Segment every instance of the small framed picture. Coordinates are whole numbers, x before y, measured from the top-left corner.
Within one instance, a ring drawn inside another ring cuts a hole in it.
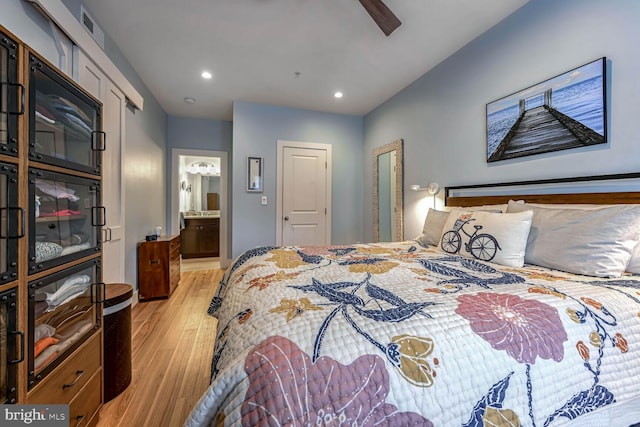
[[[247,177],[246,192],[263,192],[263,159],[260,157],[247,157]]]

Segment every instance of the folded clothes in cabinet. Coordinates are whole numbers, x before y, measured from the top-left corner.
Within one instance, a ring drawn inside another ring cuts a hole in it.
[[[87,275],[75,275],[70,277],[54,292],[44,292],[45,298],[50,310],[69,301],[79,295],[85,292],[85,290],[91,285],[91,277]]]
[[[43,338],[52,336],[54,335],[56,331],[54,327],[50,325],[44,324],[39,324],[35,326],[34,331],[34,341],[36,342]],[[35,316],[38,317],[40,316]]]
[[[36,188],[36,197],[37,213],[36,217],[58,216],[73,215],[78,215],[80,212],[80,207],[77,201],[74,202],[67,198],[55,198],[54,196],[48,195]],[[66,212],[67,211],[76,211],[76,213]]]
[[[85,242],[85,243],[74,245],[72,245],[64,247],[59,256],[63,256],[82,251],[83,250],[88,249],[92,246],[90,242]]]
[[[88,249],[93,245],[89,242],[73,245],[63,247],[63,246],[53,242],[35,242],[36,262],[42,262]]]
[[[52,212],[42,212],[41,210],[40,216],[43,217],[63,217],[75,215],[79,215],[82,213],[79,211],[68,209],[63,209],[65,210],[60,210]]]
[[[91,284],[91,277],[88,275],[75,275],[70,277],[54,292],[46,292],[41,291],[36,293],[35,297],[36,301],[43,301],[47,303],[48,309],[45,311],[53,311],[58,307],[72,300],[78,296],[84,293]]]
[[[48,124],[63,127],[67,133],[71,133],[74,137],[85,138],[89,138],[92,131],[92,119],[79,107],[74,103],[68,99],[55,94],[45,94],[40,91],[36,91],[36,118]]]
[[[34,361],[34,367],[37,373],[40,370],[52,361],[60,354],[76,342],[87,332],[93,327],[93,323],[81,324],[77,331],[72,336],[65,340],[60,340],[60,342],[46,348]]]
[[[61,245],[53,242],[35,242],[35,250],[36,262],[43,262],[55,258],[59,257],[63,249]]]
[[[48,337],[46,337],[42,338],[34,343],[34,357],[38,357],[47,347],[57,344],[60,340],[59,339],[52,336]]]
[[[38,189],[42,192],[58,199],[68,199],[72,201],[78,201],[80,198],[75,194],[75,190],[66,187],[59,182],[55,182],[44,180],[37,179],[35,184]]]

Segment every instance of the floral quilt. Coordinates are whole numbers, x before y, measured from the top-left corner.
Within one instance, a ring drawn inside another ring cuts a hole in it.
[[[208,311],[219,319],[212,364],[212,384],[192,412],[185,425],[394,426],[556,426],[576,422],[605,409],[616,409],[640,396],[640,276],[627,276],[621,279],[600,279],[529,266],[517,269],[452,255],[410,241],[398,243],[320,247],[266,247],[253,249],[238,257],[227,271]]]

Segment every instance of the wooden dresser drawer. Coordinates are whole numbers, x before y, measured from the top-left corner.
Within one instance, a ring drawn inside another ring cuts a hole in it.
[[[101,333],[97,333],[89,339],[79,348],[63,363],[59,366],[29,393],[27,400],[31,404],[64,404],[69,403],[83,386],[89,381],[93,374],[97,372],[101,365],[102,343],[101,345],[102,338]]]
[[[180,247],[180,241],[179,237],[173,237],[169,242],[170,248],[172,251],[176,249],[179,251]]]
[[[179,283],[180,277],[179,273],[173,273],[171,276],[170,281],[171,293]]]
[[[170,241],[170,259],[172,260],[179,259],[180,255],[181,248],[180,245],[180,240],[179,236],[177,236]]]
[[[102,401],[102,371],[98,370],[91,378],[88,382],[70,403],[69,412],[69,427],[80,426],[86,426],[90,424],[95,424],[91,421],[97,421],[97,415],[96,413],[100,406]]]

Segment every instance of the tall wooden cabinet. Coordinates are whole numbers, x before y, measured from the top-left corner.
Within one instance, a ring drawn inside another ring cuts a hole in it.
[[[70,404],[70,426],[96,424],[103,399],[103,371],[102,305],[105,291],[101,270],[102,245],[100,236],[106,215],[102,202],[102,155],[107,139],[102,130],[102,105],[35,52],[0,26],[0,403]]]
[[[0,26],[0,404],[13,403],[17,402],[19,397],[19,371],[24,365],[25,336],[23,324],[19,320],[21,299],[18,293],[23,289],[18,286],[25,272],[19,270],[19,249],[24,248],[24,208],[20,206],[19,195],[20,176],[19,171],[18,119],[25,111],[20,101],[24,93],[24,87],[20,86],[18,75],[20,50],[16,39],[6,32]]]

